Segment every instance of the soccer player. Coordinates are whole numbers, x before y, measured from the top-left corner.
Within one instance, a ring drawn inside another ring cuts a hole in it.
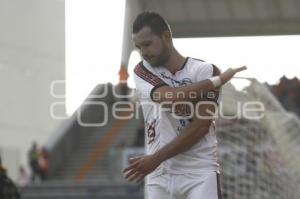
[[[214,116],[219,100],[219,92],[221,85],[230,80],[236,73],[246,69],[245,67],[230,69],[221,74],[216,66],[197,59],[182,56],[175,48],[172,41],[172,34],[168,23],[158,14],[154,12],[145,12],[138,15],[133,24],[133,40],[143,59],[134,69],[136,88],[142,106],[146,132],[146,155],[132,159],[130,165],[123,170],[126,180],[140,182],[147,176],[146,183],[146,196],[150,199],[180,198],[195,199],[220,199],[221,195],[219,187],[219,167],[216,154],[217,150],[217,144],[215,132]]]

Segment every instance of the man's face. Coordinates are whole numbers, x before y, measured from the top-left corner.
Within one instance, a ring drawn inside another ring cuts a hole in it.
[[[133,41],[136,47],[139,51],[143,59],[145,60],[153,66],[160,66],[164,64],[169,58],[169,50],[167,46],[167,43],[159,36],[153,33],[149,27],[145,25],[138,33],[134,34],[133,35]]]

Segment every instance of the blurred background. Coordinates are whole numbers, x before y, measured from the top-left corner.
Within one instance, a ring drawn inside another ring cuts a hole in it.
[[[247,65],[248,69],[224,87],[221,111],[224,116],[217,119],[217,131],[223,195],[224,199],[300,199],[300,156],[300,66],[298,53],[300,49],[300,2],[296,0],[113,0],[105,1],[89,0],[0,0],[0,86],[1,90],[0,117],[0,190],[6,188],[12,195],[17,192],[25,199],[102,198],[108,199],[121,198],[127,199],[144,198],[143,184],[139,185],[126,182],[123,178],[121,171],[128,163],[129,157],[144,153],[144,133],[143,118],[135,92],[133,80],[133,68],[140,60],[138,52],[134,49],[131,39],[132,22],[138,13],[147,10],[157,11],[169,21],[173,33],[175,45],[183,55],[198,58],[217,65],[224,70],[229,67]],[[260,102],[264,109],[253,106],[252,119],[246,118],[239,114],[240,110],[251,102]],[[112,112],[112,107],[124,108],[122,113]],[[3,182],[10,178],[10,188]]]

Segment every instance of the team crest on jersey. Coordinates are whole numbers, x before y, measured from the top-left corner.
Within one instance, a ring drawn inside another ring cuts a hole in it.
[[[157,119],[154,119],[151,123],[147,123],[147,128],[146,128],[147,130],[148,144],[152,144],[150,143],[154,142],[156,136],[156,132],[155,130]]]
[[[160,74],[162,78],[170,81],[170,83],[174,86],[172,87],[181,86],[185,86],[191,84],[192,84],[192,80],[189,78],[183,78],[182,80],[178,80],[171,77],[167,75],[166,74],[165,72],[161,72]]]

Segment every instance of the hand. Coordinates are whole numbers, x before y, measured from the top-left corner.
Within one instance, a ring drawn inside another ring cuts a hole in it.
[[[230,68],[225,71],[225,72],[220,75],[220,76],[222,83],[223,84],[224,84],[230,80],[236,73],[246,70],[248,68],[245,66],[237,68]]]
[[[161,162],[153,155],[144,155],[146,156],[142,156],[134,158],[130,160],[130,165],[122,171],[125,175],[125,178],[130,182],[134,181],[138,183],[142,181],[146,175],[150,174],[152,172],[159,166]]]

